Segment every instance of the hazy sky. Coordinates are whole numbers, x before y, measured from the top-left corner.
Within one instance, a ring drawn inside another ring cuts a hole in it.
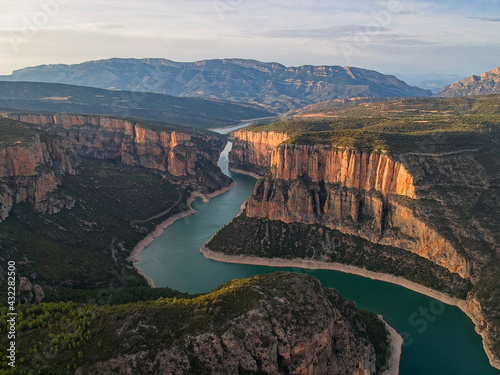
[[[190,61],[214,58],[237,57],[279,62],[288,65],[346,65],[378,70],[384,73],[455,73],[463,75],[478,74],[500,66],[500,0],[377,1],[369,0],[176,0],[2,0],[0,16],[0,74],[10,74],[12,70],[29,66],[52,63],[73,63],[113,57],[160,57],[180,61]]]

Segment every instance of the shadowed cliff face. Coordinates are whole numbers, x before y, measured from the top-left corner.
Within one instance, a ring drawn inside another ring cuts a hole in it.
[[[419,217],[412,202],[419,199],[420,186],[416,186],[415,181],[425,181],[425,170],[416,163],[411,165],[416,177],[402,163],[383,153],[369,153],[323,145],[307,145],[281,144],[280,140],[287,140],[286,135],[277,133],[267,134],[240,131],[233,133],[235,144],[231,157],[231,167],[263,172],[267,170],[269,174],[258,182],[253,195],[249,199],[247,206],[247,216],[265,218],[287,222],[300,222],[310,224],[321,224],[348,234],[356,235],[376,243],[398,247],[412,252],[431,260],[464,278],[471,277],[471,264],[449,241]]]
[[[229,157],[230,167],[253,172],[259,174],[265,174],[272,164],[272,156],[278,146],[289,138],[287,134],[279,132],[259,132],[235,131],[229,135],[236,140],[233,144]]]
[[[165,177],[204,192],[211,192],[227,185],[230,179],[221,172],[217,166],[218,157],[226,143],[225,138],[216,134],[190,132],[175,130],[151,130],[131,121],[105,117],[62,114],[53,115],[33,114],[3,114],[2,117],[35,125],[38,133],[27,144],[11,145],[0,148],[0,218],[5,219],[13,204],[25,201],[33,202],[36,208],[49,212],[56,212],[66,204],[56,204],[57,208],[42,202],[48,200],[48,194],[56,190],[60,182],[57,174],[75,172],[70,160],[72,155],[117,161],[126,165],[143,167],[156,172],[162,173]]]

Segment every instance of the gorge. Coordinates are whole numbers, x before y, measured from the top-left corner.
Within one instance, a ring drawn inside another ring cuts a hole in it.
[[[103,116],[60,114],[56,115],[5,113],[1,117],[9,120],[27,124],[34,124],[37,128],[30,128],[25,125],[9,123],[11,127],[16,126],[20,129],[24,128],[28,133],[23,144],[16,142],[2,149],[0,153],[0,177],[4,186],[0,206],[1,220],[5,219],[14,202],[18,203],[29,200],[34,203],[35,209],[58,210],[65,203],[56,204],[52,201],[52,208],[48,209],[48,195],[55,190],[61,183],[57,176],[65,173],[76,174],[70,160],[72,154],[84,157],[106,160],[117,160],[126,166],[137,166],[167,175],[180,183],[191,184],[194,188],[206,192],[217,190],[229,184],[229,178],[217,172],[216,160],[225,143],[224,139],[213,134],[177,129],[170,129],[155,125],[146,125],[133,121]]]
[[[183,201],[189,193],[212,193],[226,187],[230,179],[214,164],[227,139],[216,134],[169,127],[164,124],[144,124],[129,120],[99,116],[4,113],[0,119],[2,176],[6,198],[1,201],[4,215],[0,228],[0,257],[17,260],[21,277],[19,315],[17,324],[21,373],[29,373],[34,368],[50,373],[97,373],[151,371],[158,373],[186,373],[294,372],[305,373],[312,369],[317,373],[373,374],[386,368],[389,354],[386,328],[375,314],[359,310],[331,289],[323,289],[317,280],[306,275],[276,274],[229,282],[207,294],[199,296],[189,295],[166,288],[152,290],[144,286],[125,262],[128,244],[143,236],[158,221],[183,210]],[[4,330],[8,309],[0,306],[0,329]],[[72,202],[65,207],[55,204],[61,197]],[[53,178],[44,187],[45,175]],[[4,370],[8,365],[3,358],[0,365]],[[160,214],[163,205],[169,207]],[[148,218],[150,211],[157,213]]]
[[[267,175],[253,189],[253,178],[232,174],[238,183],[236,188],[208,203],[196,199],[193,205],[198,214],[175,223],[144,252],[139,265],[159,286],[168,285],[184,291],[203,292],[231,278],[273,272],[274,268],[226,265],[205,260],[197,252],[223,224],[229,224],[209,241],[210,248],[225,252],[224,245],[243,255],[250,248],[260,256],[259,250],[272,257],[279,250],[279,257],[333,261],[359,254],[367,257],[357,266],[378,268],[373,256],[379,256],[386,267],[398,262],[400,274],[418,282],[431,282],[431,287],[460,298],[467,298],[469,308],[493,339],[489,317],[482,312],[484,301],[476,299],[482,279],[476,270],[489,262],[484,253],[463,251],[470,249],[429,219],[425,203],[440,194],[438,187],[446,187],[450,193],[446,199],[455,202],[483,189],[481,197],[487,197],[496,175],[484,176],[486,166],[476,151],[436,150],[432,156],[425,153],[392,153],[379,149],[349,147],[343,144],[333,148],[324,142],[310,143],[311,136],[283,132],[279,127],[271,132],[250,130],[237,132],[245,141],[236,140],[231,160],[233,167]],[[8,208],[0,237],[10,239],[13,225],[32,214],[30,203],[39,212],[29,219],[33,229],[59,227],[60,234],[70,230],[69,219],[76,214],[80,221],[79,228],[97,237],[99,229],[78,211],[87,201],[68,193],[68,183],[76,177],[87,191],[95,182],[100,189],[108,173],[131,171],[154,184],[163,181],[170,195],[165,207],[150,205],[151,215],[146,215],[145,195],[138,201],[145,216],[138,218],[127,212],[121,226],[137,238],[145,235],[161,218],[143,227],[137,224],[161,211],[173,208],[172,214],[185,210],[183,202],[194,189],[210,193],[230,183],[214,165],[225,142],[225,138],[212,134],[167,127],[99,116],[5,114],[5,125],[13,120],[26,137],[3,138],[4,179],[11,202],[17,195],[20,201]],[[403,352],[402,371],[432,371],[420,358],[429,342],[441,343],[437,337],[430,339],[428,334],[455,337],[457,343],[448,342],[444,350],[436,350],[428,364],[437,363],[441,373],[455,373],[466,368],[486,374],[491,371],[470,324],[466,329],[441,325],[449,321],[465,322],[457,309],[437,307],[432,300],[373,282],[346,275],[339,278],[329,271],[303,271],[317,276],[325,286],[334,286],[365,307],[381,312],[412,344]],[[39,177],[45,173],[62,182],[57,191],[48,183],[47,196],[28,195],[14,182],[17,177]],[[439,323],[423,337],[410,318],[424,306],[432,306],[434,311],[439,311]],[[131,244],[138,242],[122,233],[116,238],[102,239],[116,251],[120,265]],[[177,246],[176,235],[180,241],[177,255],[160,260],[147,254],[163,241]],[[395,301],[414,301],[403,309],[380,297],[385,293],[396,297]],[[456,353],[466,350],[468,354],[450,366],[449,350]],[[248,195],[252,195],[243,213],[230,223]],[[13,163],[13,155],[30,160],[30,167]],[[118,198],[126,186],[117,184],[109,190]],[[371,296],[376,288],[379,301],[369,301],[363,291]],[[260,242],[250,241],[255,229],[261,232]],[[70,199],[67,207],[53,203],[66,197]],[[41,207],[46,204],[58,215],[49,215]],[[437,246],[429,241],[442,245],[438,254],[427,251]],[[249,141],[254,135],[248,133],[259,133],[260,142]],[[220,202],[208,219],[201,218]],[[461,189],[457,196],[452,188],[459,182]],[[191,228],[189,233],[178,228],[187,224]],[[331,134],[324,132],[320,137],[328,141]],[[97,161],[95,174],[87,173]],[[191,287],[180,286],[179,281],[191,283]],[[306,253],[287,253],[292,248]],[[125,211],[131,201],[119,206]],[[89,212],[98,223],[96,212]],[[152,274],[147,265],[157,269]],[[436,170],[449,171],[437,175]],[[94,285],[103,285],[104,278]],[[306,242],[297,246],[299,239]]]

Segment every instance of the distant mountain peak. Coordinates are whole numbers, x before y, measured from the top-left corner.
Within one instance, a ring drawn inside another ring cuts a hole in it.
[[[436,96],[443,97],[454,97],[475,95],[500,94],[500,67],[498,67],[493,70],[479,75],[473,75],[443,88]]]

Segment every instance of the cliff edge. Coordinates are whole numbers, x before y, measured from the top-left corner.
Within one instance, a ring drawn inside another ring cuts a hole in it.
[[[5,137],[0,149],[0,219],[5,220],[13,204],[28,201],[33,202],[35,209],[53,213],[72,204],[70,198],[48,204],[48,194],[55,191],[61,184],[60,176],[66,173],[76,173],[71,161],[73,155],[81,157],[113,161],[129,166],[140,167],[162,175],[171,180],[200,191],[210,193],[228,185],[231,179],[221,173],[217,165],[218,158],[227,141],[224,137],[214,133],[189,130],[159,123],[147,124],[131,120],[101,116],[62,114],[2,113],[0,117],[2,124],[1,129]]]

